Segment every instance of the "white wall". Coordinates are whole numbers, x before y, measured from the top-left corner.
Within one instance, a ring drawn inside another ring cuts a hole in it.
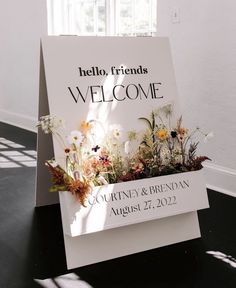
[[[158,36],[169,36],[172,48],[173,59],[175,68],[178,90],[185,122],[192,127],[198,126],[207,131],[214,130],[215,137],[207,144],[201,146],[201,152],[213,159],[212,163],[207,165],[206,172],[208,186],[231,194],[236,193],[236,118],[235,114],[236,110],[236,21],[235,13],[236,9],[236,4],[235,0],[229,0],[225,1],[217,0],[158,0]],[[171,15],[176,7],[179,12],[179,23],[172,23]]]
[[[31,130],[35,130],[37,116],[38,96],[39,58],[40,37],[47,34],[47,29],[46,0],[39,0],[35,1],[27,0],[10,0],[6,1],[1,1],[0,8],[0,33],[1,37],[0,42],[0,121],[2,121]]]

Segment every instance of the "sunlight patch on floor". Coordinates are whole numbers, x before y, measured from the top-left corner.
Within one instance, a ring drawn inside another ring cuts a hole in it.
[[[69,273],[71,274],[67,274],[54,278],[42,280],[37,279],[33,280],[38,283],[41,286],[45,288],[88,288],[93,288],[88,283],[82,280],[80,280],[79,276],[74,273]]]
[[[227,255],[221,252],[217,251],[208,251],[205,253],[212,255],[213,257],[222,261],[229,264],[231,267],[236,268],[236,259],[231,256],[232,255]]]
[[[0,137],[0,168],[8,168],[29,167],[36,167],[36,160],[37,152],[34,150],[27,150],[25,146],[22,145],[9,140],[5,138]]]

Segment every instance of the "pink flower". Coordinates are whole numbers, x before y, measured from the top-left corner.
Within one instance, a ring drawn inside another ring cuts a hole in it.
[[[133,166],[133,169],[135,173],[139,173],[143,172],[144,168],[144,165],[140,162],[136,164]]]

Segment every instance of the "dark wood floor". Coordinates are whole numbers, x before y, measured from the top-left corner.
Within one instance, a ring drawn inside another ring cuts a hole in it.
[[[144,252],[68,271],[66,265],[59,205],[38,208],[34,209],[35,162],[36,134],[0,122],[0,238],[0,288],[11,288],[57,287],[66,288],[74,287],[117,288],[135,288],[139,287],[146,288],[153,287],[164,288],[168,287],[191,288],[203,288],[207,287],[222,288],[236,288],[236,198],[224,195],[214,191],[208,191],[210,205],[210,209],[199,211],[199,218],[202,234],[202,238]],[[8,151],[13,151],[9,155]],[[58,277],[66,274],[70,275]]]

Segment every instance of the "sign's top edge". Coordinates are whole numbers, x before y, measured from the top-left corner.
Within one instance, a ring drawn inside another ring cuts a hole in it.
[[[169,39],[169,37],[163,36],[88,36],[70,35],[46,35],[48,36],[43,36],[42,35],[41,40],[48,39],[94,39],[104,39],[102,40],[109,39],[146,39],[148,40],[153,39]]]

